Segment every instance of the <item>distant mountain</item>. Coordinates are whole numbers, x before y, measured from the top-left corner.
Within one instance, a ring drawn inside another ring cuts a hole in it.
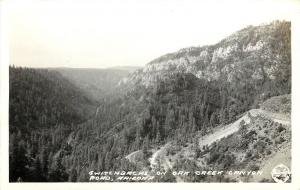
[[[270,81],[274,83],[285,83],[291,79],[291,59],[290,22],[280,21],[271,22],[273,23],[257,26],[249,26],[229,36],[215,45],[185,48],[173,53],[166,54],[150,62],[143,68],[138,70],[127,78],[122,80],[124,84],[139,84],[147,86],[153,86],[160,80],[167,80],[169,75],[180,72],[183,73],[191,73],[200,79],[204,79],[210,81],[226,81],[231,83],[244,85],[250,82],[254,83],[258,81]],[[286,88],[290,88],[289,84]]]
[[[135,66],[117,66],[113,67],[106,68],[109,69],[124,70],[129,71],[127,72],[131,73],[137,70],[142,68],[143,67]]]
[[[138,69],[140,67],[128,66],[119,67],[115,67],[104,69],[82,68],[59,68],[53,69],[60,73],[66,78],[76,85],[78,87],[89,94],[93,99],[99,100],[114,93],[117,86],[119,82],[122,78],[127,77],[131,73]]]

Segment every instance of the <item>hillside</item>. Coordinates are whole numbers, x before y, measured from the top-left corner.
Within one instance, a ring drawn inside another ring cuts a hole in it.
[[[189,182],[207,182],[230,181],[257,182],[261,181],[266,182],[274,182],[271,177],[270,173],[273,168],[282,162],[289,167],[291,158],[290,150],[291,146],[290,137],[291,139],[291,125],[289,113],[279,113],[277,110],[272,112],[261,109],[253,109],[242,115],[242,117],[231,123],[225,126],[221,125],[216,127],[209,133],[205,135],[199,133],[194,137],[192,142],[187,142],[181,143],[177,140],[172,140],[157,148],[151,150],[151,155],[148,159],[150,166],[149,171],[154,170],[158,170],[162,168],[166,171],[170,170],[177,171],[188,171],[192,172],[199,171],[216,170],[225,172],[223,175],[217,177],[213,176],[197,176],[193,175],[185,176],[178,176],[172,181],[180,182],[184,181]],[[259,176],[257,175],[251,176],[227,175],[225,171],[263,171],[263,175]],[[132,163],[140,164],[143,159],[142,151],[136,151],[125,157]],[[284,100],[287,95],[275,98]],[[290,100],[281,105],[290,104]],[[269,102],[272,98],[263,103]]]
[[[277,94],[269,94],[274,85],[281,85],[280,89],[284,86],[279,93],[281,94],[285,91],[289,91],[290,87],[291,72],[290,67],[291,57],[290,47],[291,49],[290,38],[290,22],[286,22],[274,21],[273,23],[257,26],[249,26],[229,36],[215,45],[199,47],[193,47],[181,49],[177,52],[167,54],[155,59],[126,79],[124,83],[141,84],[147,86],[153,86],[160,80],[167,80],[168,75],[180,72],[187,73],[191,73],[200,79],[212,81],[225,81],[239,86],[244,85],[262,83],[266,89],[264,96],[274,96]]]
[[[281,96],[276,96],[271,98],[264,102],[263,102],[261,106],[263,110],[266,110],[272,112],[276,112],[286,114],[290,114],[291,108],[291,95],[285,95]]]
[[[50,167],[52,163],[47,164],[40,162],[45,162],[45,157],[42,159],[42,154],[50,155],[63,147],[63,142],[67,135],[79,124],[94,116],[97,101],[87,98],[86,94],[75,87],[75,86],[56,72],[43,69],[34,69],[10,67],[9,70],[10,93],[9,100],[9,121],[10,143],[10,181],[16,181],[18,176],[25,180],[37,180],[41,180],[44,176],[37,176],[33,178],[31,172],[43,172],[32,169],[30,163],[33,167],[36,161],[44,167]]]
[[[176,170],[197,171],[202,171],[212,167],[214,170],[229,171],[227,170],[244,171],[263,171],[263,176],[233,176],[225,174],[216,178],[204,176],[201,178],[198,176],[189,176],[179,180],[190,181],[206,181],[215,182],[221,180],[228,181],[259,182],[257,181],[273,182],[270,173],[273,168],[283,162],[290,168],[291,153],[290,152],[291,144],[290,140],[291,136],[291,125],[290,118],[288,113],[283,114],[276,111],[271,112],[260,109],[253,109],[246,113],[239,119],[225,126],[216,127],[211,133],[203,136],[199,134],[196,143],[189,143],[181,145],[175,141],[169,142],[153,152],[153,154],[149,159],[152,168],[160,165],[164,166],[165,170],[176,168]],[[286,96],[276,97],[283,99]],[[287,100],[286,104],[291,103]]]

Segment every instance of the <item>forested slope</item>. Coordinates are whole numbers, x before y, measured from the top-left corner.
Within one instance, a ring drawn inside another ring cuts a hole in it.
[[[34,69],[10,67],[9,70],[10,87],[9,98],[9,120],[10,142],[10,181],[15,181],[19,178],[25,181],[37,181],[44,180],[51,175],[57,169],[62,169],[59,162],[53,161],[53,155],[59,150],[65,147],[65,139],[72,130],[80,123],[84,122],[93,116],[97,105],[96,101],[87,98],[83,92],[79,90],[57,72],[40,69]]]

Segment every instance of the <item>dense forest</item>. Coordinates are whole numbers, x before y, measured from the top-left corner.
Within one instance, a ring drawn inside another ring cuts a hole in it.
[[[236,73],[232,73],[234,80],[225,80],[221,77],[215,80],[208,80],[197,76],[192,72],[186,72],[181,70],[169,72],[162,77],[156,76],[154,85],[148,86],[138,82],[127,86],[123,94],[107,98],[95,99],[55,70],[10,67],[10,114],[9,123],[10,139],[10,181],[63,182],[61,181],[80,182],[89,181],[89,171],[104,171],[139,170],[152,171],[149,160],[153,150],[169,142],[173,142],[178,146],[186,146],[187,142],[194,145],[197,138],[211,133],[217,127],[228,124],[240,118],[242,114],[253,108],[257,108],[266,100],[272,97],[291,93],[290,47],[290,23],[277,23],[277,38],[282,44],[283,49],[272,49],[282,58],[280,63],[272,61],[274,57],[267,57],[263,59],[253,57],[253,55],[239,57],[240,62],[244,62],[245,69],[251,70],[251,73],[259,72],[264,76],[251,78],[251,75]],[[222,158],[218,152],[228,150],[226,138],[223,146],[210,146],[211,155],[205,159],[208,164],[224,164],[219,167],[229,167],[235,156],[226,153]],[[273,65],[274,69],[271,76],[264,72],[264,67],[250,67],[253,62],[263,65]],[[126,156],[136,151],[141,151],[141,158],[135,163],[129,161]],[[177,164],[176,168],[199,167],[187,159],[184,165]],[[207,147],[200,147],[194,149],[197,158],[201,156],[205,151],[209,152]],[[163,178],[156,178],[152,181],[177,181],[173,176],[168,175]],[[247,134],[245,127],[239,131],[239,135],[247,140],[253,137],[243,135]],[[232,63],[230,60],[222,60],[222,67]],[[252,34],[250,28],[242,30]],[[200,181],[191,178],[186,181]],[[124,85],[118,87],[124,90]],[[264,121],[268,126],[270,121]],[[133,76],[142,71],[137,71]],[[241,146],[236,148],[241,151]],[[218,179],[222,181],[229,179]]]
[[[89,99],[84,95],[85,93],[81,91],[71,83],[65,79],[58,73],[40,69],[34,69],[10,67],[10,98],[9,117],[10,125],[9,129],[10,135],[10,181],[16,181],[19,177],[25,181],[31,180],[38,181],[46,179],[44,173],[55,172],[55,169],[51,172],[52,162],[49,161],[52,160],[55,153],[65,146],[65,137],[79,124],[84,122],[88,119],[92,117],[97,106],[97,102]],[[52,166],[58,169],[62,169],[60,160]]]

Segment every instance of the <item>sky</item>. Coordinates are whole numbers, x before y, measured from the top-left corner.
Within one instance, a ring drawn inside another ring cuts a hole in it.
[[[62,67],[85,68],[103,68],[119,66],[142,66],[162,55],[173,52],[186,47],[207,45],[216,43],[234,32],[250,25],[257,25],[270,22],[277,19],[282,20],[291,20],[291,14],[298,4],[298,0],[150,0],[19,0],[12,0],[5,4],[6,14],[8,21],[9,47],[9,61],[11,65],[31,67]]]

